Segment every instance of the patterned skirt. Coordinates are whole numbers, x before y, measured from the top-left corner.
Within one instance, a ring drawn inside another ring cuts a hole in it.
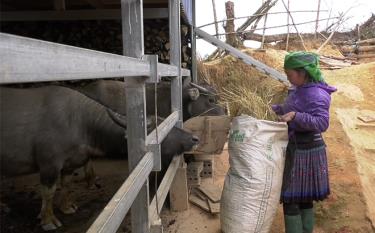
[[[289,143],[287,149],[285,166],[280,203],[300,203],[325,200],[330,193],[326,149],[324,144],[319,146],[307,149],[300,149],[293,143]]]

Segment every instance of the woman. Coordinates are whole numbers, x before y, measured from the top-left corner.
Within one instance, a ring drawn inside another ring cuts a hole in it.
[[[289,142],[287,147],[287,151],[281,197],[281,202],[283,203],[285,227],[286,233],[312,233],[314,222],[313,201],[320,201],[325,199],[330,193],[328,174],[326,151],[324,142],[321,133],[327,130],[329,123],[330,94],[337,90],[326,84],[320,71],[319,66],[319,60],[318,56],[312,53],[302,52],[294,52],[286,55],[284,62],[284,68],[289,81],[296,87],[290,92],[284,104],[271,106],[274,112],[280,116],[280,120],[288,123],[289,133]]]

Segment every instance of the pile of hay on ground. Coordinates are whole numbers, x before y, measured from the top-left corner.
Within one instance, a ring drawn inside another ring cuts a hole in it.
[[[276,120],[276,116],[273,112],[270,106],[275,103],[279,103],[283,101],[287,93],[287,89],[285,85],[263,74],[252,67],[229,55],[219,59],[208,62],[202,61],[198,63],[198,72],[200,80],[212,85],[219,91],[220,101],[228,109],[231,116],[237,116],[243,114],[247,114],[259,119]],[[283,70],[282,66],[284,57],[286,52],[273,50],[261,51],[246,49],[245,52],[257,59],[272,67],[281,71]]]

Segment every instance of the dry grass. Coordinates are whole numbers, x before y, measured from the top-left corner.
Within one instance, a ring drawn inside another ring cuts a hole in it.
[[[231,116],[237,116],[241,114],[247,114],[260,119],[275,120],[276,116],[269,106],[274,103],[278,103],[282,102],[286,94],[286,87],[279,82],[261,73],[252,67],[231,56],[226,57],[206,63],[202,61],[198,63],[198,72],[200,79],[212,85],[218,90],[220,98],[220,102],[227,107]],[[268,65],[281,71],[283,59],[284,55],[276,55],[276,51],[272,50],[271,51],[261,52],[248,49],[244,51],[257,59],[262,61]]]

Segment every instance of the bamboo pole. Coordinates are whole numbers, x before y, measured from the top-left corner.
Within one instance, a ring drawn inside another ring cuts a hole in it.
[[[224,33],[220,33],[217,35],[221,35],[234,34],[245,33],[254,31],[258,30],[262,30],[265,28],[258,28],[249,30],[241,31],[232,32]],[[302,25],[311,23],[315,23],[315,20],[311,20],[313,21],[307,21],[299,23],[293,24],[294,25]],[[285,25],[273,26],[267,27],[264,29],[269,29],[285,27],[289,25],[286,24]],[[324,21],[328,19],[329,18],[325,18],[323,19],[318,20],[320,21]],[[333,17],[336,18],[340,18],[338,17]],[[297,32],[299,35],[298,31]],[[332,19],[331,17],[330,19]]]
[[[289,20],[290,16],[289,18],[289,14],[287,14],[287,32],[286,45],[286,49],[284,50],[288,51],[289,43],[289,35],[290,37],[289,32],[290,34]],[[290,7],[290,0],[288,0],[287,8],[287,12],[291,12],[289,11]]]
[[[320,9],[321,0],[318,0],[318,4],[317,15],[315,29],[315,39],[317,39],[318,24],[319,19]]]
[[[268,14],[266,14],[264,20],[263,33],[262,37],[261,48],[264,49],[264,45],[265,35],[266,28],[267,18]]]
[[[212,0],[212,4],[213,10],[214,20],[216,35],[217,38],[218,36],[218,27],[217,16],[216,9],[215,0]]]
[[[292,23],[295,29],[301,40],[301,42],[303,46],[305,51],[307,51],[307,49],[305,45],[302,37],[297,28],[293,18],[284,1],[285,0],[282,0],[282,2],[289,15],[291,20],[292,20]]]
[[[247,19],[256,16],[262,16],[268,14],[268,15],[279,14],[286,14],[289,12],[285,11],[281,11],[279,12],[272,12],[262,13],[245,16],[230,18],[217,21],[216,22],[219,23],[224,22],[230,20]],[[301,10],[297,11],[289,11],[292,13],[313,13],[317,11],[315,10]],[[198,28],[201,28],[215,24],[215,22],[212,22],[210,23],[204,24],[200,26],[196,27]],[[319,12],[328,12],[328,10],[322,10]]]
[[[340,19],[338,21],[336,26],[333,31],[332,31],[330,35],[322,45],[317,49],[317,53],[319,53],[322,48],[331,40],[334,34],[338,29],[343,22],[344,22],[343,17],[343,15],[341,15]]]

